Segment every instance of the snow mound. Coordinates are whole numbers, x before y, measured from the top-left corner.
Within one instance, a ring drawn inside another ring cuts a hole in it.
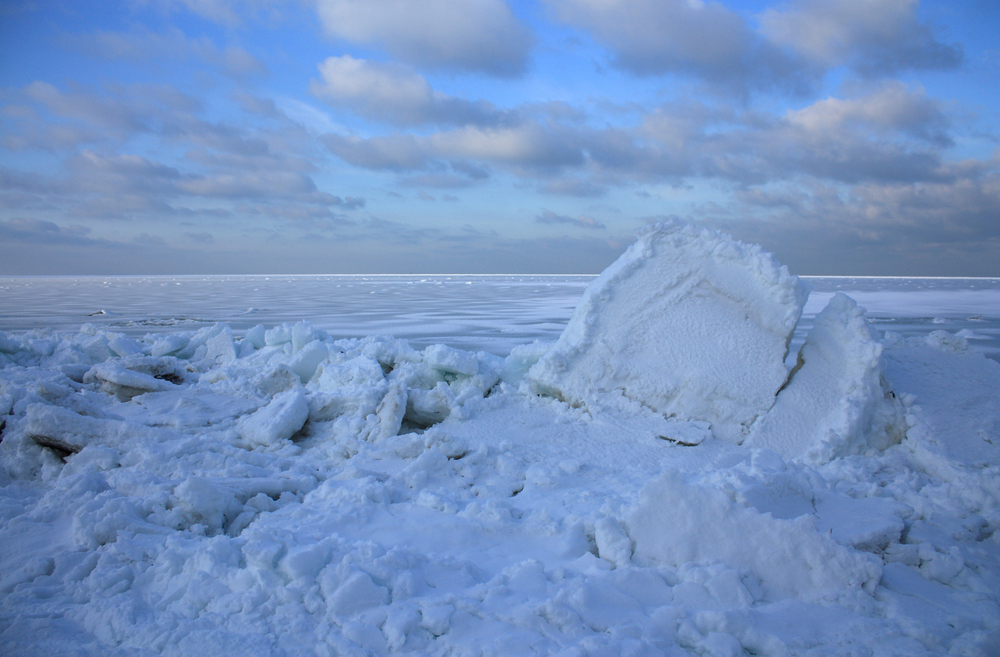
[[[838,293],[819,314],[798,355],[798,361],[786,385],[779,393],[773,407],[754,428],[745,446],[771,449],[787,459],[795,459],[814,464],[826,463],[836,458],[872,450],[881,450],[900,442],[905,431],[902,406],[885,381],[882,349],[865,317],[865,312],[848,296]]]
[[[728,235],[671,222],[648,227],[628,250],[586,289],[581,301],[557,343],[530,370],[527,377],[536,392],[558,397],[577,406],[619,395],[681,420],[710,421],[714,435],[739,443],[745,437],[747,428],[773,404],[775,394],[788,377],[783,358],[807,297],[804,286],[761,247],[735,241]]]
[[[813,517],[804,516],[794,520],[783,520],[736,503],[723,491],[686,484],[680,472],[669,471],[645,486],[629,518],[630,535],[635,542],[634,558],[637,562],[675,566],[693,563],[704,565],[721,564],[745,573],[742,579],[752,589],[758,589],[755,599],[775,600],[790,597],[811,601],[845,599],[875,589],[881,575],[881,563],[872,556],[845,548],[817,531]]]

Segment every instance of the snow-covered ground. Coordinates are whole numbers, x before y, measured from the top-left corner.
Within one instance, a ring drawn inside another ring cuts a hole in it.
[[[668,226],[649,232],[602,277],[256,277],[252,278],[0,279],[0,422],[0,655],[172,655],[786,655],[994,655],[1000,653],[1000,431],[1000,280],[809,279],[812,296],[765,252],[715,234]]]

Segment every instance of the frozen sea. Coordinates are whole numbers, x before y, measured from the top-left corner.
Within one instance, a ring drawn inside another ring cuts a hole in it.
[[[783,368],[780,356],[804,296],[765,254],[715,234],[665,226],[640,238],[662,250],[632,248],[608,278],[551,275],[0,277],[0,654],[138,657],[207,655],[245,657],[596,655],[661,657],[828,655],[993,657],[1000,646],[1000,279],[803,277],[811,291]],[[738,441],[724,429],[734,413],[752,412],[753,426]],[[685,407],[657,409],[647,387]],[[741,394],[766,385],[766,408]],[[851,299],[866,309],[874,335]]]
[[[505,357],[516,344],[556,340],[593,275],[258,275],[252,276],[202,276],[14,277],[0,278],[0,330],[21,332],[33,329],[75,330],[87,323],[137,337],[152,333],[192,330],[220,322],[228,324],[238,336],[259,323],[266,327],[304,320],[338,338],[385,334],[405,339],[417,347],[440,343],[467,350],[483,350]],[[873,325],[881,331],[890,330],[909,338],[936,330],[967,331],[970,348],[1000,361],[1000,278],[812,277],[801,277],[813,289],[789,352],[795,354],[816,315],[836,292],[844,292],[866,309]]]

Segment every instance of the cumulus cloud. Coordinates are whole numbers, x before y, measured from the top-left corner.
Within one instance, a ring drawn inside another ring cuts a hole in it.
[[[89,229],[84,227],[74,226],[63,228],[53,222],[31,218],[14,218],[9,220],[0,220],[0,241],[12,244],[20,243],[35,244],[68,245],[86,245],[94,243],[94,239],[87,237]]]
[[[241,46],[235,45],[219,46],[209,38],[190,38],[178,29],[156,32],[138,29],[130,32],[100,31],[67,37],[68,41],[88,53],[102,58],[135,61],[160,61],[166,58],[173,62],[182,61],[194,61],[216,67],[228,76],[238,79],[267,72],[266,66],[257,58]]]
[[[749,185],[809,176],[849,183],[946,180],[957,175],[944,159],[944,150],[952,145],[952,126],[944,105],[928,96],[922,88],[911,88],[895,81],[856,88],[854,93],[841,97],[829,97],[780,115],[694,102],[667,103],[641,116],[638,125],[600,127],[525,119],[511,125],[489,126],[468,125],[422,135],[402,133],[365,138],[329,133],[322,140],[330,151],[351,164],[369,169],[408,172],[422,171],[438,176],[439,186],[466,184],[457,163],[475,168],[502,167],[520,177],[534,180],[541,192],[582,197],[602,195],[608,187],[643,181],[665,181],[676,185],[698,177]],[[446,173],[449,163],[456,178]]]
[[[406,187],[418,187],[442,189],[452,189],[465,188],[476,184],[475,180],[468,177],[445,172],[431,172],[433,173],[420,174],[401,178],[397,183]]]
[[[550,210],[544,210],[541,215],[538,215],[535,220],[537,223],[548,224],[569,224],[580,228],[593,229],[606,229],[605,225],[593,218],[582,215],[576,218],[558,214]]]
[[[616,66],[639,75],[684,74],[734,91],[773,90],[808,92],[826,71],[844,65],[865,76],[879,76],[909,69],[949,69],[962,63],[962,46],[941,43],[928,25],[918,20],[919,0],[795,0],[780,9],[768,9],[759,15],[759,28],[719,2],[696,0],[546,0],[554,15],[564,22],[588,31],[597,41],[611,50]]]
[[[638,75],[685,74],[740,90],[779,88],[802,90],[811,83],[814,72],[788,58],[783,51],[760,37],[742,17],[719,3],[687,0],[546,0],[555,15],[564,22],[585,29],[613,52],[615,65]]]
[[[118,102],[114,99],[80,91],[66,93],[50,83],[36,80],[23,89],[24,96],[57,117],[83,121],[120,134],[131,134],[148,128],[148,121],[136,107]]]
[[[533,36],[528,28],[521,24],[503,0],[466,0],[462,2],[447,0],[426,0],[418,3],[407,0],[317,0],[317,11],[328,34],[348,42],[379,47],[400,60],[418,66],[480,72],[503,77],[519,75],[526,70]]]
[[[428,152],[423,140],[409,134],[391,135],[365,139],[358,137],[327,133],[320,138],[330,152],[351,164],[367,169],[405,171],[425,168],[428,160]]]
[[[28,174],[0,168],[0,207],[19,212],[37,212],[39,217],[73,216],[81,219],[122,220],[195,216],[229,218],[238,213],[237,205],[250,203],[277,208],[265,216],[273,220],[310,213],[306,208],[324,208],[322,220],[329,224],[341,221],[340,213],[362,208],[366,200],[359,195],[337,196],[317,187],[313,175],[327,155],[311,134],[281,111],[273,101],[237,92],[235,100],[256,118],[266,116],[266,121],[210,121],[202,117],[205,109],[200,101],[167,85],[137,84],[99,88],[72,86],[66,89],[40,80],[10,94],[19,103],[1,115],[6,147],[47,149],[60,159],[44,174]],[[143,148],[146,142],[167,147],[162,161]]]
[[[943,165],[942,148],[951,144],[948,121],[939,103],[928,98],[922,90],[911,90],[898,83],[889,83],[861,96],[844,99],[824,99],[800,110],[788,112],[775,126],[757,132],[752,139],[754,150],[766,158],[774,173],[792,175],[797,171],[845,182],[878,181],[924,181],[941,179],[950,175]],[[744,144],[744,151],[749,152],[751,144]]]
[[[860,126],[881,133],[898,133],[945,147],[952,145],[952,140],[948,133],[949,125],[940,102],[928,97],[923,89],[911,89],[899,82],[890,82],[879,86],[864,96],[844,99],[834,98],[823,99],[803,109],[789,112],[786,118],[789,123],[811,134],[838,133],[852,126]]]
[[[541,186],[541,190],[546,193],[579,197],[594,197],[603,195],[606,191],[606,187],[593,181],[584,179],[577,177],[561,177],[548,180]]]
[[[258,115],[265,118],[280,120],[286,118],[284,113],[277,107],[277,103],[272,98],[260,98],[242,90],[237,90],[230,96],[245,112]]]
[[[944,164],[943,149],[951,143],[949,122],[940,104],[928,98],[922,89],[912,90],[895,83],[886,83],[857,96],[825,99],[781,116],[688,104],[666,104],[642,117],[642,122],[635,129],[611,129],[583,134],[589,163],[599,170],[633,180],[656,179],[677,182],[696,177],[712,178],[744,184],[761,184],[771,180],[810,176],[852,183],[867,181],[940,180],[953,174]]]
[[[1000,213],[1000,173],[995,165],[992,172],[979,176],[972,176],[951,182],[908,183],[865,183],[849,187],[817,181],[805,187],[788,185],[764,189],[752,188],[736,192],[732,215],[714,213],[712,222],[745,239],[766,242],[791,269],[820,274],[866,275],[941,275],[996,276],[995,258],[988,256],[1000,249],[1000,228],[995,219]]]
[[[930,29],[918,19],[919,0],[869,0],[863,3],[852,0],[795,0],[787,8],[766,10],[760,18],[763,33],[776,44],[793,49],[798,54],[824,67],[847,65],[866,75],[886,74],[908,69],[942,69],[953,68],[963,61],[961,46],[941,44]]]
[[[331,134],[324,135],[323,142],[334,154],[350,163],[370,169],[405,171],[426,168],[430,163],[456,159],[501,164],[518,169],[551,170],[583,164],[584,158],[582,145],[574,140],[574,135],[557,126],[552,127],[533,122],[526,122],[515,126],[494,128],[488,127],[468,126],[424,136],[401,134],[364,138]]]
[[[190,176],[178,182],[177,186],[180,191],[195,196],[225,198],[231,199],[267,197],[272,198],[305,198],[315,202],[330,204],[336,204],[334,197],[320,193],[311,178],[301,173],[282,171],[261,171],[247,174],[223,174],[207,176]]]
[[[584,162],[584,155],[572,132],[535,122],[526,122],[516,126],[491,128],[487,127],[467,126],[451,131],[435,133],[427,138],[427,142],[433,151],[446,156],[505,163],[511,165],[535,168],[553,168],[578,165]]]
[[[367,118],[403,125],[418,125],[427,123],[448,124],[484,124],[497,122],[498,114],[492,105],[484,101],[475,102],[453,97],[433,90],[425,78],[403,66],[364,60],[344,55],[339,57],[330,57],[319,65],[322,82],[313,81],[310,86],[312,93],[335,106],[344,106]]]
[[[273,22],[278,15],[279,0],[152,0],[168,10],[184,9],[203,18],[231,28],[241,26],[249,16],[266,18]]]
[[[166,241],[163,237],[156,235],[150,235],[149,233],[143,232],[136,236],[131,240],[133,244],[158,248],[166,246]]]
[[[200,244],[211,244],[215,242],[215,239],[213,234],[209,232],[189,232],[184,232],[184,237],[188,239],[189,241]]]
[[[78,192],[90,192],[106,194],[158,194],[172,191],[181,180],[181,174],[178,169],[155,162],[141,156],[125,154],[104,156],[92,151],[85,151],[79,155],[69,158],[66,163],[71,175],[71,179],[74,189]]]

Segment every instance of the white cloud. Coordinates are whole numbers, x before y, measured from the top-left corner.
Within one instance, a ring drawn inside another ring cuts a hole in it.
[[[574,135],[558,127],[553,128],[534,122],[527,122],[517,126],[492,128],[469,126],[432,135],[426,140],[435,152],[448,157],[458,157],[497,162],[524,167],[541,168],[579,165],[583,163],[584,156],[579,143],[575,143]]]
[[[396,170],[400,171],[421,169],[426,166],[429,155],[423,141],[412,135],[392,135],[367,139],[351,136],[344,136],[334,133],[328,133],[321,137],[322,142],[331,152],[345,161],[356,166],[376,170]]]
[[[545,182],[541,187],[541,191],[550,194],[563,195],[579,197],[594,197],[603,195],[607,191],[606,187],[593,181],[574,177],[560,177]]]
[[[313,94],[336,106],[346,106],[366,118],[387,121],[398,125],[490,123],[496,121],[497,115],[491,104],[482,101],[476,102],[455,98],[433,90],[425,78],[403,66],[369,61],[346,55],[327,59],[318,66],[323,82],[313,81],[310,87]]]
[[[878,74],[913,68],[952,68],[962,60],[962,49],[938,42],[929,27],[918,20],[919,0],[795,0],[787,9],[767,9],[760,18],[763,33],[776,44],[788,47],[826,68],[847,64],[864,73]]]
[[[792,125],[806,132],[816,134],[829,134],[855,126],[866,126],[881,132],[897,132],[946,146],[952,142],[947,134],[948,123],[942,111],[941,102],[928,98],[923,89],[911,90],[900,82],[890,82],[880,86],[866,96],[845,99],[827,98],[803,109],[789,112],[785,119]]]
[[[180,60],[191,60],[217,67],[230,77],[241,79],[251,75],[268,72],[266,66],[258,59],[242,47],[232,44],[222,48],[207,38],[189,38],[180,30],[175,28],[161,32],[138,29],[129,32],[97,31],[68,38],[69,41],[88,53],[107,59],[130,60],[168,60],[174,63]]]
[[[130,133],[141,130],[147,125],[141,111],[134,107],[112,99],[82,92],[65,93],[50,83],[42,81],[34,81],[24,89],[24,96],[43,107],[52,114],[59,117],[85,121],[119,133]]]
[[[809,91],[827,70],[846,65],[869,77],[909,69],[953,68],[962,61],[962,48],[941,43],[918,16],[919,0],[794,0],[782,9],[768,9],[759,16],[760,30],[721,3],[683,0],[545,0],[561,21],[587,30],[600,43],[611,49],[616,65],[638,75],[684,74],[737,91],[781,89],[794,92]]]
[[[942,104],[928,97],[923,89],[912,89],[894,81],[866,88],[865,93],[841,98],[827,98],[780,116],[727,107],[711,107],[698,102],[666,104],[642,116],[638,126],[597,128],[524,119],[513,125],[485,126],[468,125],[424,135],[402,133],[368,138],[326,134],[322,140],[333,153],[353,164],[370,169],[443,171],[452,162],[504,167],[520,177],[535,180],[542,192],[580,196],[596,196],[610,186],[650,180],[680,183],[687,179],[702,178],[749,184],[807,176],[853,183],[865,181],[925,181],[955,178],[955,173],[945,166],[944,151],[952,143],[950,122]]]
[[[89,245],[95,241],[88,237],[89,229],[81,226],[72,226],[64,228],[50,221],[28,218],[15,218],[7,220],[0,220],[0,242],[11,244]]]
[[[758,88],[782,87],[799,90],[809,83],[811,74],[759,37],[742,17],[717,2],[692,2],[688,0],[546,0],[555,15],[564,22],[588,30],[599,43],[611,49],[616,65],[638,75],[657,75],[669,73],[687,74],[740,91]]]
[[[499,76],[519,75],[525,71],[533,38],[529,30],[520,23],[503,0],[424,0],[417,2],[410,0],[317,0],[317,10],[325,28],[330,35],[353,43],[377,46],[403,61],[418,66],[482,72]]]
[[[425,136],[398,134],[365,139],[334,134],[324,135],[323,141],[334,154],[353,164],[372,169],[405,170],[423,169],[432,161],[463,160],[502,164],[521,170],[542,170],[581,165],[585,159],[580,144],[575,141],[574,134],[559,127],[548,127],[538,123],[527,122],[516,126],[495,127],[466,126]]]
[[[155,2],[168,9],[173,9],[181,7],[203,18],[223,25],[232,28],[242,25],[247,17],[262,15],[272,20],[277,16],[276,11],[282,0],[144,0]]]
[[[588,217],[582,215],[576,218],[558,214],[550,210],[544,210],[541,215],[536,217],[536,222],[546,224],[569,224],[580,228],[593,229],[606,229],[606,226],[592,217]]]
[[[864,275],[945,275],[996,276],[995,254],[1000,248],[1000,225],[996,221],[1000,208],[1000,176],[995,172],[951,182],[907,183],[865,183],[847,188],[815,181],[810,186],[790,185],[767,190],[753,189],[737,192],[732,216],[715,215],[712,222],[748,240],[767,243],[792,270],[821,274]]]

